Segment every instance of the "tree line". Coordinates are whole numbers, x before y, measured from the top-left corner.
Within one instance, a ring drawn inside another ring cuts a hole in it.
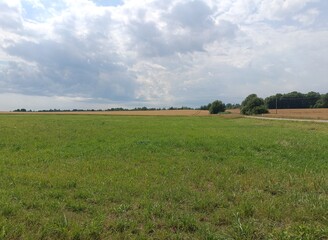
[[[278,93],[278,94],[265,98],[265,103],[269,109],[284,109],[307,108],[328,108],[328,93],[324,94],[319,94],[321,93],[311,91],[311,92],[306,93],[306,94],[295,91],[289,93],[283,94]]]
[[[156,108],[150,107],[143,107],[127,108],[119,107],[104,109],[51,109],[35,110],[37,111],[32,110],[28,110],[24,108],[18,109],[13,110],[13,112],[95,112],[126,111],[152,111],[173,110],[209,110],[212,104],[213,103],[209,103],[209,104],[195,108],[186,106],[176,107],[171,106],[171,107]],[[239,108],[241,104],[235,104],[227,103],[229,104],[224,104],[220,101],[224,106],[224,109],[232,109]],[[218,104],[214,101],[215,102],[212,108],[214,108],[215,104]]]
[[[305,94],[295,91],[289,93],[283,94],[278,93],[278,94],[268,97],[264,99],[259,97],[255,94],[251,94],[245,98],[241,104],[231,105],[229,107],[233,108],[235,107],[240,108],[240,113],[246,115],[263,114],[268,113],[268,109],[286,109],[309,108],[328,108],[328,93],[324,94],[317,93],[312,91]],[[219,112],[224,112],[223,107],[218,111],[213,111],[213,105],[215,102],[217,106],[217,99],[216,101],[207,105],[201,106],[201,110],[209,110],[210,114],[215,114]],[[221,101],[218,102],[226,107]]]
[[[152,111],[171,110],[198,110],[198,108],[194,108],[185,106],[180,107],[176,107],[170,106],[172,107],[164,108],[166,107],[161,108],[143,107],[127,108],[119,107],[104,109],[51,109],[35,110],[37,111],[31,110],[26,110],[25,108],[17,109],[13,110],[13,112],[96,112],[125,111]]]
[[[242,102],[240,110],[242,114],[246,115],[261,114],[268,113],[268,109],[286,109],[309,108],[328,108],[328,93],[324,94],[317,93],[312,91],[305,94],[295,91],[289,93],[283,94],[278,93],[278,94],[268,97],[264,99],[260,98],[255,94],[251,94],[245,98],[246,99]]]

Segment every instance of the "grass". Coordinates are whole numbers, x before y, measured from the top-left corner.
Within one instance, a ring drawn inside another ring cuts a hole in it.
[[[328,239],[328,124],[321,123],[280,122],[238,118],[226,119],[219,117],[151,117],[24,115],[0,115],[0,239]]]

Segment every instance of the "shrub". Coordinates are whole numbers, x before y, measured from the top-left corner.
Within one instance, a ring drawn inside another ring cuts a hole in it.
[[[241,113],[245,115],[249,115],[258,114],[268,113],[268,110],[265,104],[263,99],[256,96],[258,95],[254,94],[251,94],[242,102],[241,107]]]
[[[225,105],[222,101],[216,100],[211,104],[211,105],[209,109],[210,114],[216,114],[222,112],[226,111],[225,110]]]

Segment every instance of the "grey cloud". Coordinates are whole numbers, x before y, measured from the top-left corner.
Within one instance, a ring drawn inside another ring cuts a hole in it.
[[[177,4],[167,11],[161,12],[159,22],[146,20],[144,17],[145,14],[141,14],[139,19],[131,21],[126,27],[126,32],[130,39],[130,48],[138,52],[140,56],[151,57],[165,57],[179,53],[205,52],[205,46],[210,43],[224,39],[233,39],[239,30],[238,26],[228,21],[222,20],[217,24],[213,21],[212,16],[215,12],[207,4],[202,1],[189,1]]]
[[[8,82],[15,88],[20,87],[20,91],[24,91],[27,94],[35,94],[37,91],[39,95],[81,95],[89,97],[96,97],[109,98],[114,100],[129,99],[133,99],[137,85],[132,75],[124,65],[118,55],[99,51],[97,43],[83,42],[73,38],[71,36],[63,42],[57,42],[49,40],[42,40],[38,43],[25,41],[9,47],[6,50],[10,55],[19,57],[27,61],[35,64],[32,73],[32,77],[26,74],[31,69],[29,65],[22,63],[13,63],[8,66],[9,69],[21,69],[18,71],[11,71],[6,77]]]
[[[3,91],[14,91],[26,94],[32,94],[46,96],[62,95],[65,96],[79,96],[95,98],[102,98],[114,100],[133,100],[135,97],[135,91],[139,88],[138,84],[135,80],[134,74],[130,72],[125,57],[119,54],[112,30],[117,27],[109,11],[105,9],[94,14],[85,15],[78,13],[68,11],[51,22],[49,26],[53,37],[46,37],[46,33],[38,32],[38,28],[25,28],[20,37],[29,36],[29,40],[21,39],[19,41],[8,39],[9,43],[7,47],[2,46],[4,51],[10,56],[13,56],[24,61],[11,61],[1,69],[0,74],[6,86],[1,89]]]
[[[179,34],[175,34],[173,29],[168,29],[167,32],[160,31],[155,23],[147,22],[132,22],[128,28],[129,36],[131,36],[131,48],[139,53],[140,56],[151,57],[164,57],[178,53],[185,53],[197,51],[203,51],[203,46],[204,44],[202,40],[204,37],[201,32],[190,32],[189,30]],[[206,34],[205,30],[203,34]]]
[[[1,11],[0,18],[0,24],[1,28],[11,31],[18,31],[22,29],[23,27],[23,25],[21,15],[18,8],[16,7],[11,7],[4,3],[1,3],[0,1],[0,13]]]
[[[141,55],[148,56],[164,56],[171,53],[168,52],[168,45],[165,41],[165,37],[163,33],[158,29],[156,23],[151,22],[132,21],[129,26],[127,26],[128,35],[131,37],[131,48],[137,50]]]
[[[197,0],[195,1],[179,2],[172,8],[171,12],[167,14],[166,18],[171,25],[177,25],[183,28],[188,28],[192,30],[201,30],[208,27],[213,26],[213,22],[210,16],[214,13],[212,11],[206,3],[202,1]]]

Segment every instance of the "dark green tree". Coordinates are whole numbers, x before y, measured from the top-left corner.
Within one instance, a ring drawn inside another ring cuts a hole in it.
[[[321,95],[321,97],[316,103],[314,106],[316,108],[328,108],[328,93],[326,94]]]
[[[268,113],[268,110],[263,99],[258,97],[256,94],[252,94],[245,98],[241,105],[241,113],[245,115],[250,115],[259,114]]]
[[[320,94],[316,92],[310,92],[306,94],[305,94],[298,92],[294,91],[289,93],[283,94],[277,94],[266,98],[265,101],[266,104],[269,109],[273,109],[277,107],[279,109],[285,109],[304,108],[310,108],[314,107],[317,102],[320,98]]]
[[[200,106],[200,108],[198,109],[203,110],[209,110],[211,106],[211,103],[208,103],[210,104]]]
[[[238,104],[226,103],[228,104],[224,104],[226,105],[226,109],[235,109],[240,108],[240,104]]]
[[[311,108],[313,108],[317,102],[319,99],[320,101],[321,96],[320,93],[312,91],[310,93],[309,91],[306,95],[306,99],[305,103],[306,102],[308,107]]]
[[[226,108],[224,103],[222,101],[216,100],[211,104],[211,105],[209,109],[210,114],[216,114],[222,112],[224,112]]]

